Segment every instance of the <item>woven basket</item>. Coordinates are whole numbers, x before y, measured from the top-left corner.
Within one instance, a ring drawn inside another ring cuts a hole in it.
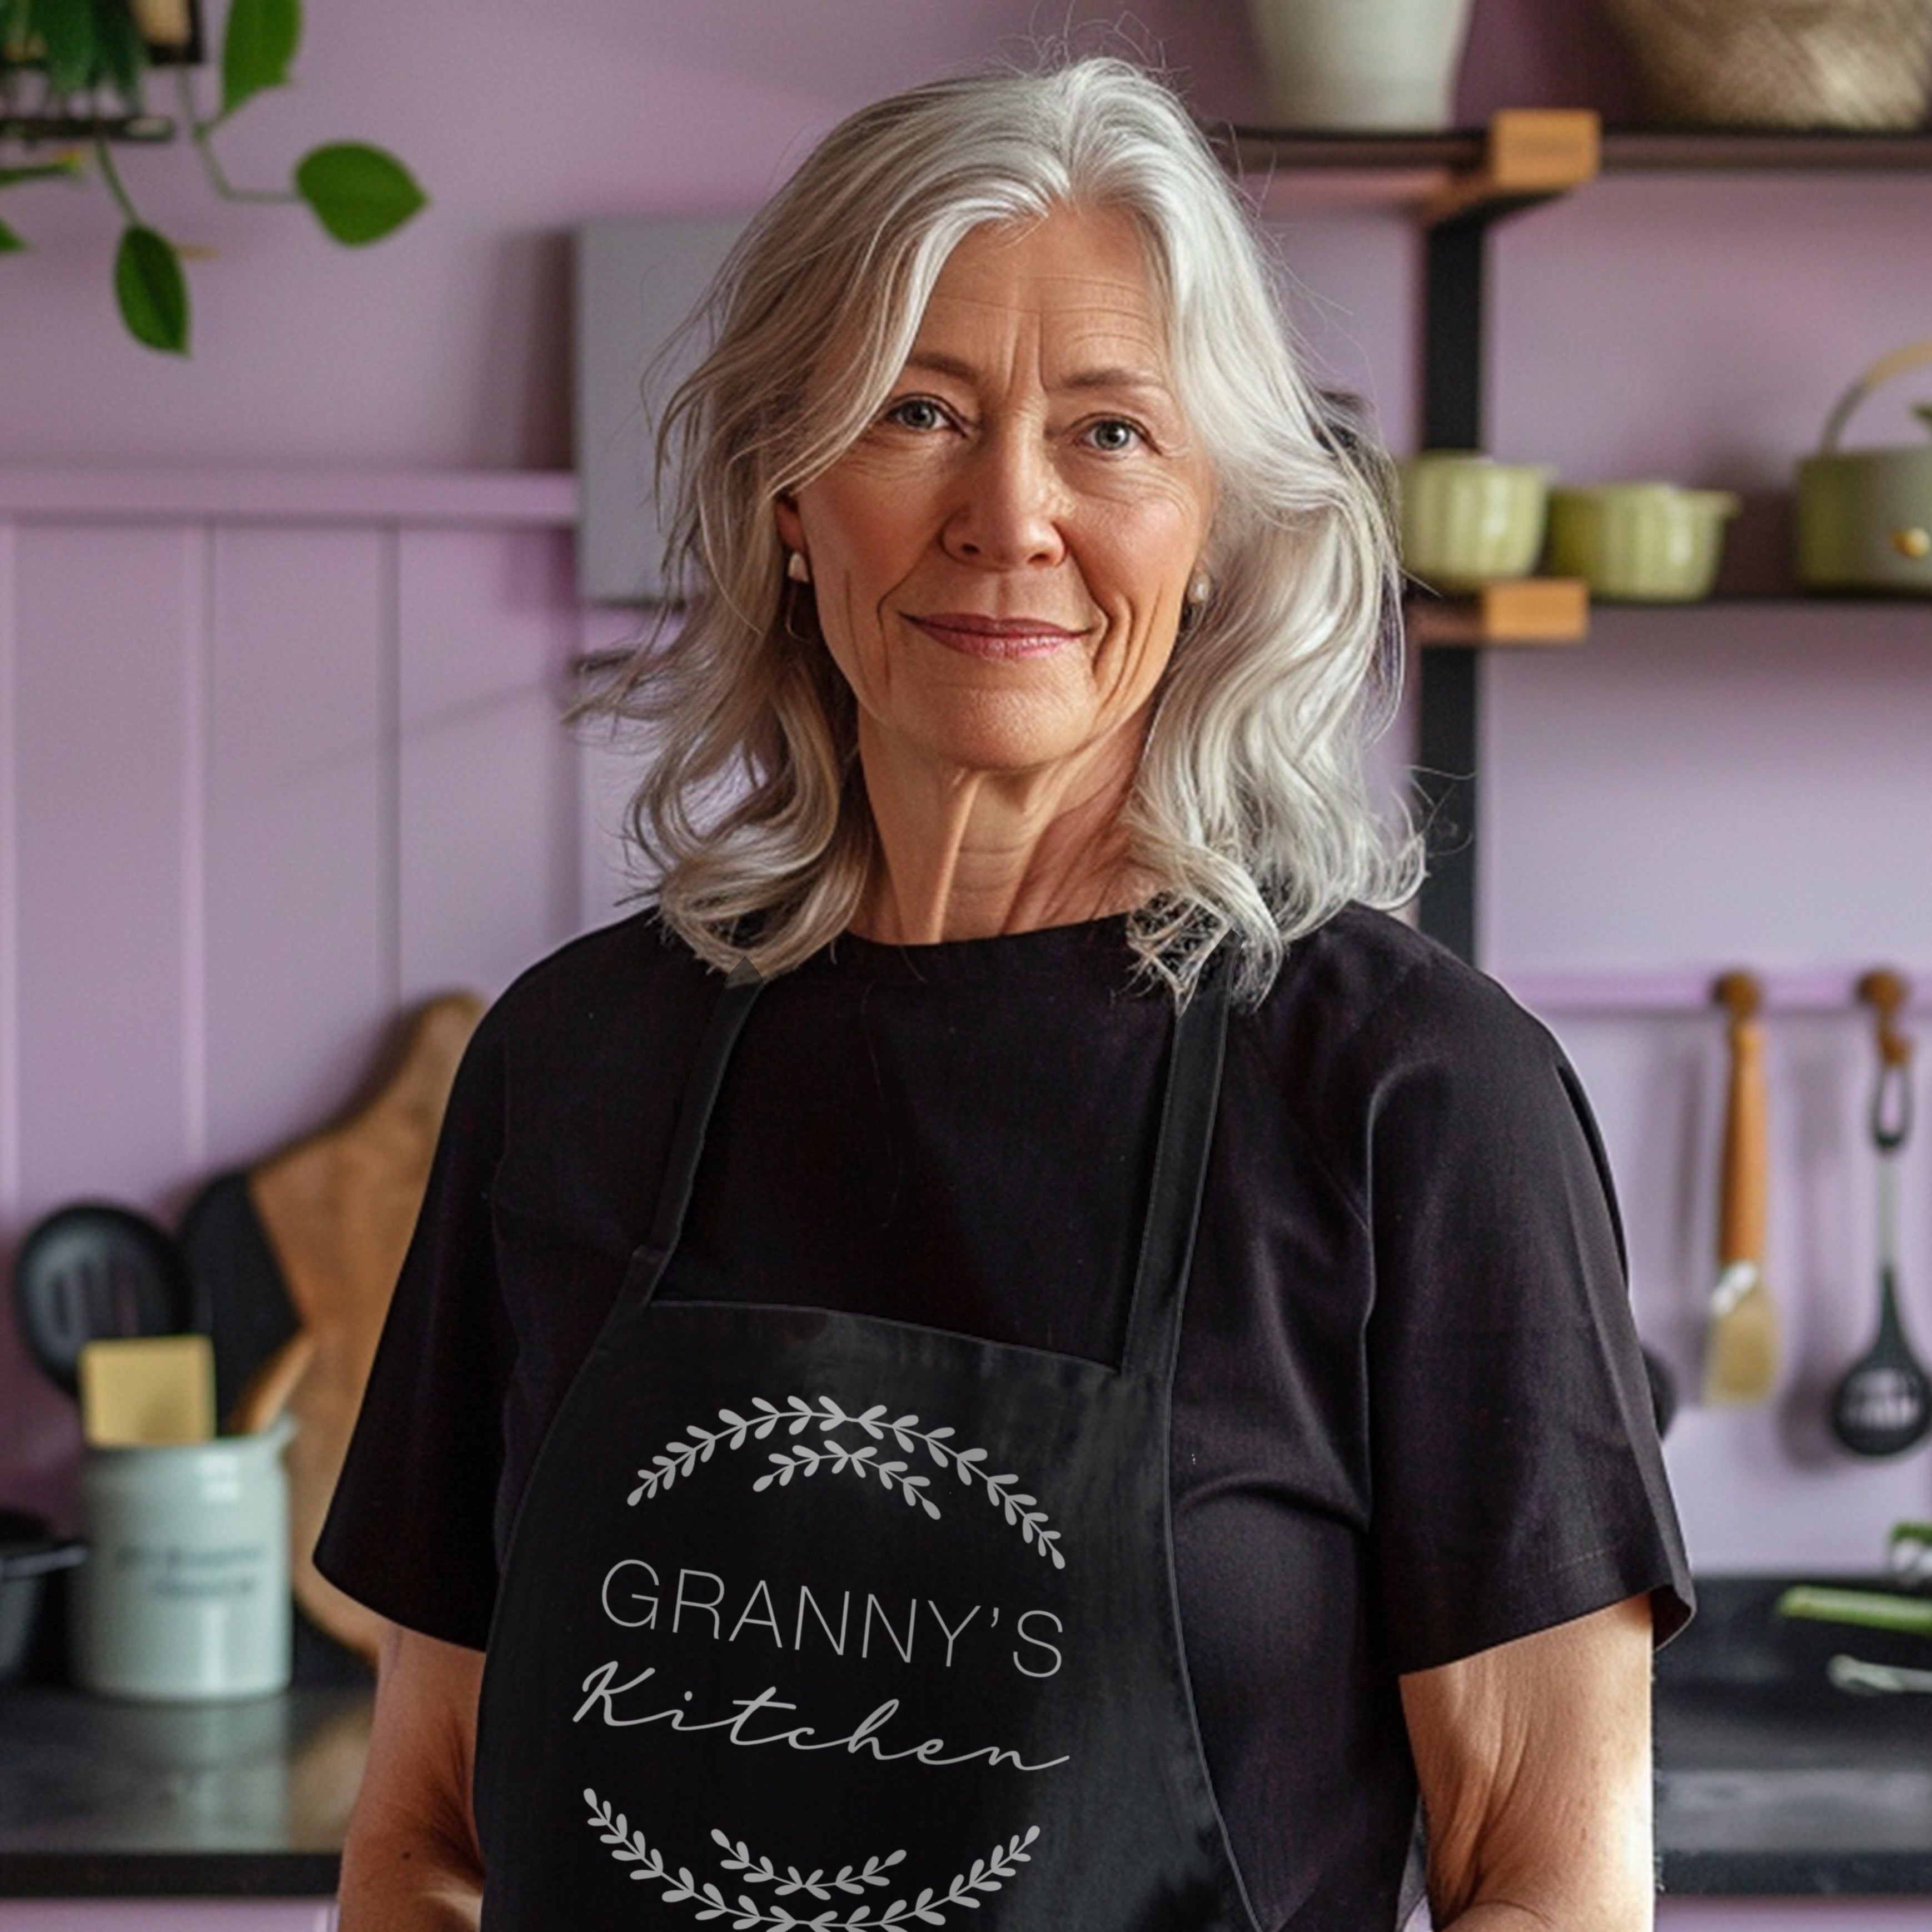
[[[1604,0],[1637,57],[1654,116],[1673,124],[1903,130],[1917,128],[1925,117],[1932,59],[1932,0]]]

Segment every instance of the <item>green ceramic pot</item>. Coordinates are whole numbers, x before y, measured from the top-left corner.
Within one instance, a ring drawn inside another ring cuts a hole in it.
[[[1838,400],[1828,419],[1820,452],[1798,463],[1795,504],[1795,550],[1798,580],[1812,590],[1932,595],[1932,443],[1845,452],[1838,447],[1849,416],[1869,393],[1892,376],[1932,360],[1932,342],[1922,342],[1886,357],[1858,378]],[[1915,412],[1932,428],[1932,405],[1920,404]]]
[[[1412,577],[1432,588],[1450,593],[1474,591],[1487,583],[1522,577],[1533,568],[1544,544],[1552,471],[1540,466],[1498,464],[1480,452],[1432,451],[1406,460],[1399,465],[1402,566]]]
[[[1738,498],[1728,491],[1685,488],[1663,482],[1634,482],[1556,490],[1551,496],[1547,568],[1552,574],[1582,578],[1594,596],[1610,600],[1657,602],[1694,602],[1709,596],[1720,564],[1726,524],[1741,507]]]

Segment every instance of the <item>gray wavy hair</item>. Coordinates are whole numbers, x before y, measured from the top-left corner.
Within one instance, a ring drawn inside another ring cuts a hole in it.
[[[1124,211],[1142,235],[1181,407],[1216,469],[1218,508],[1207,549],[1214,584],[1164,676],[1125,821],[1131,856],[1156,889],[1129,921],[1144,970],[1184,1001],[1211,955],[1229,948],[1238,998],[1257,999],[1273,981],[1288,944],[1353,899],[1388,906],[1410,895],[1420,868],[1412,830],[1371,805],[1364,753],[1394,706],[1400,666],[1384,458],[1306,380],[1274,293],[1267,252],[1236,194],[1173,93],[1148,74],[1114,58],[1086,58],[1042,73],[992,72],[938,81],[865,108],[827,135],[741,237],[694,325],[712,330],[710,352],[670,400],[659,428],[659,473],[679,479],[665,562],[674,608],[590,710],[647,725],[653,751],[628,820],[670,925],[708,961],[786,970],[845,931],[857,912],[878,851],[857,764],[855,702],[817,634],[808,596],[787,585],[773,504],[820,476],[859,440],[900,375],[935,280],[954,248],[977,227],[1038,220],[1058,207]]]

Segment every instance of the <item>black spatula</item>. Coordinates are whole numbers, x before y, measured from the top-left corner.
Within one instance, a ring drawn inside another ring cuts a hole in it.
[[[280,1265],[256,1210],[244,1171],[237,1169],[217,1175],[191,1200],[182,1217],[178,1236],[193,1292],[196,1326],[210,1335],[214,1353],[217,1412],[224,1418],[232,1415],[237,1400],[257,1370],[288,1342],[298,1325]]]

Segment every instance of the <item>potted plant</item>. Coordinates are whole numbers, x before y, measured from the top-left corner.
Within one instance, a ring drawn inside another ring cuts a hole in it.
[[[123,224],[113,264],[113,290],[123,322],[136,340],[154,350],[185,355],[190,343],[190,304],[181,248],[142,218],[115,148],[186,135],[195,145],[213,192],[224,200],[304,203],[338,243],[360,246],[392,234],[424,206],[427,199],[404,164],[384,150],[358,142],[326,143],[300,158],[285,188],[237,187],[222,169],[215,139],[228,120],[259,93],[287,84],[303,31],[300,0],[231,0],[221,41],[219,105],[206,112],[196,80],[202,40],[196,0],[0,0],[0,190],[49,179],[96,179],[115,202]],[[148,112],[146,94],[157,66],[172,68],[179,122]],[[27,243],[0,219],[0,254],[21,251]]]

